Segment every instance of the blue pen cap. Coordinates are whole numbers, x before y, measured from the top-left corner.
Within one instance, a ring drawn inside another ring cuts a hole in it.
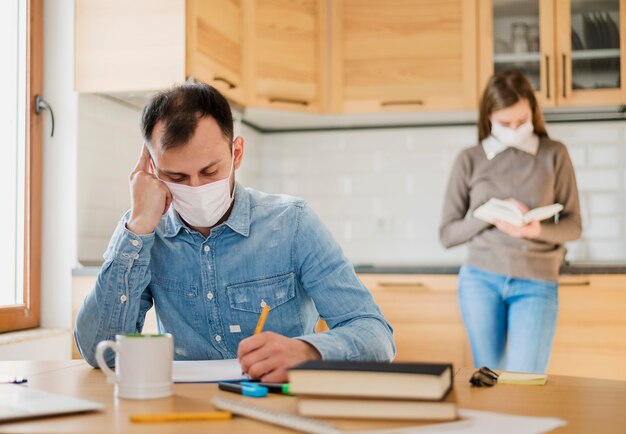
[[[263,386],[257,385],[253,383],[243,382],[241,383],[242,389],[242,395],[252,397],[266,397],[268,394],[268,388]]]

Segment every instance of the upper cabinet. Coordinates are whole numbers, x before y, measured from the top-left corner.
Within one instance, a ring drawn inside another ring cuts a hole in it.
[[[623,103],[626,99],[626,89],[622,77],[624,66],[624,13],[626,4],[625,0],[479,0],[479,43],[480,49],[479,82],[481,91],[493,72],[509,69],[521,70],[527,75],[535,88],[540,102],[545,107],[564,106],[608,105]]]
[[[245,2],[246,25],[246,57],[249,62],[247,105],[255,107],[265,107],[316,112],[327,112],[327,70],[327,2],[323,0],[249,0]]]
[[[186,76],[212,85],[230,99],[239,104],[244,104],[245,100],[243,43],[243,14],[241,2],[237,0],[187,0],[186,7]]]
[[[331,69],[332,107],[334,112],[362,112],[411,110],[472,109],[476,107],[476,4],[474,0],[422,0],[418,1],[402,0],[332,0],[332,52]]]
[[[613,105],[626,103],[626,84],[622,75],[626,67],[626,0],[210,0],[75,0],[75,90],[88,93],[113,93],[152,92],[192,78],[213,85],[239,106],[319,113],[400,112],[476,110],[481,92],[490,76],[497,71],[516,68],[528,74],[543,107]]]
[[[568,106],[575,105],[614,104],[626,102],[626,87],[623,76],[626,66],[626,40],[624,35],[626,27],[626,0],[576,0],[564,1],[558,0],[556,10],[557,48],[558,64],[557,71],[561,84],[558,95],[559,104]]]
[[[75,89],[79,92],[92,93],[141,92],[167,88],[176,82],[185,81],[185,0],[75,0]]]

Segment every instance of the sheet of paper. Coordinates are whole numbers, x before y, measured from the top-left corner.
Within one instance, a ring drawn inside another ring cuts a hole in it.
[[[459,414],[462,419],[461,421],[445,423],[435,424],[427,426],[389,430],[384,430],[368,431],[369,434],[431,434],[442,434],[446,433],[459,434],[539,434],[546,433],[567,424],[566,421],[556,418],[522,416],[491,412],[459,409]]]
[[[173,381],[176,383],[212,382],[249,379],[247,375],[242,373],[242,369],[237,359],[228,359],[224,360],[211,360],[189,361],[173,361]]]

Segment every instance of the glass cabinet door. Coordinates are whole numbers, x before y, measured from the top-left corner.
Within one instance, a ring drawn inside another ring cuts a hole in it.
[[[522,72],[528,77],[536,92],[540,103],[545,106],[555,105],[554,72],[554,4],[552,0],[484,0],[480,3],[482,22],[491,24],[479,38],[483,38],[483,57],[482,62],[481,78],[484,84],[491,74],[506,70],[517,70]]]
[[[571,9],[571,25],[572,49],[571,53],[572,71],[572,89],[589,89],[620,88],[620,59],[619,0],[572,0]]]
[[[559,31],[559,39],[561,62],[560,68],[562,85],[559,100],[559,104],[603,104],[622,103],[623,95],[621,90],[623,86],[621,74],[622,69],[621,38],[620,0],[570,0],[569,5],[565,2],[558,2],[556,7],[564,9],[559,11],[557,20],[561,25]]]
[[[501,0],[493,0],[493,38],[494,50],[493,56],[495,73],[505,70],[515,69],[524,72],[530,80],[536,90],[541,91],[540,68],[540,61],[539,0],[523,0],[519,1]]]

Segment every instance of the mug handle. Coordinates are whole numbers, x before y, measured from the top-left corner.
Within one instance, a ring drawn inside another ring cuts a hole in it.
[[[114,371],[109,368],[104,358],[104,352],[109,348],[117,353],[119,350],[119,343],[112,341],[108,340],[99,342],[96,348],[96,360],[100,369],[106,374],[108,383],[113,384],[117,383],[117,377]]]

